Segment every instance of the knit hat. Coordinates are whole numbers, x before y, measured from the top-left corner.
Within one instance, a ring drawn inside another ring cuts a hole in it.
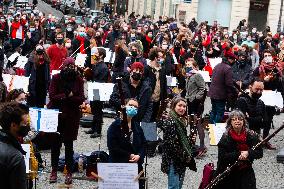
[[[61,69],[65,68],[66,67],[71,64],[74,64],[75,66],[75,59],[71,57],[67,57],[64,61],[62,66]]]

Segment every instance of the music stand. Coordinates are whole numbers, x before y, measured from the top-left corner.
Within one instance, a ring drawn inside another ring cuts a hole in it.
[[[145,188],[148,189],[147,171],[148,161],[148,142],[158,142],[157,137],[157,129],[156,122],[148,122],[150,123],[145,122],[141,122],[140,125],[142,129],[146,140],[145,151],[145,166],[144,170],[145,174],[144,173],[145,183]]]

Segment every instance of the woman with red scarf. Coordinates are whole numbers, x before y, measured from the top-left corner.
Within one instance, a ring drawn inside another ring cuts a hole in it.
[[[238,166],[231,170],[230,174],[223,179],[214,189],[218,188],[223,189],[227,188],[234,189],[256,189],[256,181],[255,174],[253,169],[252,164],[255,159],[260,159],[263,155],[263,151],[261,147],[259,147],[252,151],[252,149],[256,144],[260,142],[259,135],[252,131],[247,128],[247,122],[243,113],[239,109],[231,112],[227,121],[227,129],[220,140],[218,144],[218,152],[217,175],[225,171],[228,166],[234,164],[238,159]]]

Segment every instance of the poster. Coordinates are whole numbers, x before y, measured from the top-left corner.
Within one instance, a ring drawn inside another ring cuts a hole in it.
[[[40,131],[49,133],[56,132],[57,132],[58,122],[59,111],[54,109],[35,108],[30,108],[29,110],[29,114],[30,118],[31,126],[36,131]]]
[[[99,179],[98,184],[100,189],[139,189],[139,181],[134,179],[138,176],[138,167],[137,163],[98,163],[98,175],[103,179]]]
[[[112,83],[104,83],[92,82],[88,82],[88,100],[92,101],[96,100],[105,101],[109,101],[110,97],[111,93],[112,95],[114,84]]]
[[[28,92],[29,81],[29,77],[20,76],[16,75],[4,74],[2,74],[4,83],[6,84],[8,92],[14,89],[22,89],[26,92]]]
[[[222,58],[210,58],[208,59],[210,64],[213,70],[215,67],[215,66],[222,62]]]

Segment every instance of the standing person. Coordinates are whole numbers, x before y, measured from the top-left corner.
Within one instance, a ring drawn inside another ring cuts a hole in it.
[[[12,102],[3,105],[0,109],[0,124],[2,128],[0,132],[0,184],[2,188],[9,189],[26,189],[27,184],[26,175],[26,168],[24,158],[24,156],[26,153],[22,148],[18,140],[18,137],[25,137],[30,127],[28,121],[29,117],[28,112],[28,107],[18,103]]]
[[[4,15],[0,15],[0,43],[3,44],[4,42],[8,37],[9,31],[9,27]]]
[[[143,79],[144,68],[143,64],[139,62],[134,62],[131,66],[130,76],[125,77],[123,81],[122,82],[122,87],[124,94],[125,98],[134,98],[138,100],[139,106],[137,116],[134,117],[135,121],[140,122],[150,122],[151,117],[152,113],[152,103],[151,98],[152,92],[148,82]],[[114,106],[116,110],[120,110],[122,104],[119,97],[118,85],[116,84],[114,87],[113,92],[110,97],[109,101],[110,105]]]
[[[126,102],[127,125],[129,129],[127,133],[123,132],[122,125],[122,119],[117,119],[109,126],[107,134],[107,144],[110,154],[110,162],[115,163],[138,163],[138,172],[143,170],[142,164],[143,165],[145,154],[145,146],[146,140],[143,131],[138,122],[135,121],[131,118],[136,117],[139,105],[137,100],[130,98]],[[141,189],[143,188],[143,182],[139,182],[140,188]],[[124,137],[126,134],[127,137]]]
[[[124,71],[125,73],[129,73],[131,70],[131,65],[135,62],[141,62],[145,68],[146,64],[147,66],[147,62],[145,58],[143,58],[142,53],[143,55],[142,45],[138,42],[133,42],[129,44],[130,53],[131,53],[130,57],[127,57],[125,61],[124,62]]]
[[[124,40],[118,40],[116,41],[115,50],[115,58],[112,70],[113,71],[112,78],[112,83],[116,83],[116,78],[119,77],[123,77],[124,75],[124,62],[128,55],[128,50]]]
[[[64,43],[64,37],[63,33],[57,33],[56,36],[56,44],[51,45],[47,50],[47,53],[50,59],[50,72],[52,72],[52,70],[58,70],[60,69],[62,65],[64,60],[66,59],[68,52],[66,48],[63,43]]]
[[[39,45],[37,45],[35,49],[32,53],[28,60],[27,64],[25,66],[25,76],[30,78],[29,79],[29,91],[28,102],[29,106],[43,108],[46,102],[46,99],[49,83],[50,82],[49,59],[45,51],[43,46]]]
[[[230,174],[225,177],[215,188],[222,189],[228,188],[233,189],[256,189],[256,181],[255,174],[253,169],[252,164],[255,159],[260,159],[263,155],[263,151],[261,147],[259,147],[252,151],[252,149],[256,144],[260,142],[259,135],[252,131],[247,128],[247,123],[244,114],[240,111],[236,110],[231,112],[227,121],[227,129],[220,140],[218,144],[218,152],[217,175],[225,171],[228,166],[234,164],[238,159],[239,163],[235,169],[231,170]]]
[[[242,96],[238,99],[236,104],[238,109],[245,115],[248,122],[249,129],[250,129],[260,134],[261,130],[261,128],[264,128],[265,114],[265,105],[263,101],[259,99],[262,95],[263,89],[264,91],[264,86],[263,81],[258,78],[252,78],[250,82],[249,87],[250,90],[248,95],[244,95]]]
[[[171,103],[169,115],[164,119],[158,122],[158,126],[162,129],[164,134],[163,137],[164,142],[163,147],[162,161],[161,168],[162,172],[168,175],[168,189],[181,189],[183,184],[186,168],[187,167],[194,171],[197,171],[195,162],[192,153],[193,142],[187,135],[186,125],[187,127],[186,118],[186,113],[187,105],[186,100],[180,97],[178,97],[173,99]]]
[[[57,141],[52,144],[51,151],[51,160],[52,170],[50,176],[50,183],[54,183],[57,182],[57,174],[58,164],[62,142],[65,146],[65,158],[67,173],[65,179],[65,184],[71,184],[72,182],[73,152],[73,141],[77,139],[78,133],[80,116],[81,114],[79,106],[83,103],[85,99],[84,94],[84,89],[83,87],[84,83],[82,78],[80,77],[75,69],[75,59],[68,57],[64,62],[61,72],[58,74],[54,75],[51,81],[49,89],[49,95],[50,101],[47,108],[58,109],[61,113],[59,115],[58,129],[57,129],[61,136],[61,139]]]
[[[26,22],[26,18],[23,14],[22,18],[20,18],[20,14],[17,13],[14,17],[14,19],[11,25],[11,42],[13,49],[15,49],[21,45],[24,39],[25,35],[25,33],[24,28],[27,21]]]
[[[229,62],[232,59],[228,58],[228,60],[224,58],[221,63],[216,66],[213,71],[212,75],[212,79],[208,94],[208,95],[211,99],[212,109],[210,115],[210,121],[212,124],[216,123],[220,123],[222,120],[224,115],[226,102],[228,98],[232,96],[234,90],[232,74],[232,69]]]
[[[92,60],[93,82],[106,83],[108,82],[109,71],[107,66],[104,62],[104,59],[106,55],[106,50],[103,48],[93,48],[92,51]],[[90,130],[86,131],[86,134],[91,134],[90,138],[94,138],[102,136],[101,135],[103,122],[103,102],[99,100],[94,100],[90,102],[90,103],[93,116],[93,120],[92,127]]]
[[[87,56],[85,66],[87,67],[91,67],[91,52],[90,41],[87,37],[86,31],[84,27],[79,27],[77,30],[78,34],[72,42],[72,49],[74,54],[76,55],[77,53],[86,54],[87,54]]]
[[[156,121],[161,101],[165,100],[167,96],[167,85],[166,72],[164,64],[165,58],[163,53],[161,49],[156,47],[157,48],[152,48],[149,53],[150,64],[145,67],[144,72],[144,79],[148,81],[150,85],[152,90],[152,94],[151,98],[153,103],[152,111],[151,122],[155,122]]]
[[[201,123],[201,118],[204,108],[204,102],[206,93],[205,82],[202,76],[198,71],[198,65],[196,61],[192,58],[190,58],[190,59],[186,61],[185,78],[186,76],[186,95],[185,97],[187,101],[188,112],[188,116],[189,115],[193,114],[197,116],[197,129],[200,141],[200,147],[198,156],[200,157],[205,153],[207,152],[207,149],[204,143],[205,134],[204,129]]]
[[[281,69],[277,63],[273,60],[272,53],[271,51],[266,49],[263,55],[264,57],[259,67],[258,67],[254,70],[252,75],[253,77],[257,77],[263,81],[264,85],[264,90],[271,90],[281,92],[283,97],[282,74]],[[266,117],[265,124],[263,132],[263,138],[266,138],[269,134],[273,120],[273,116],[275,115],[276,111],[274,106],[266,106]],[[265,145],[266,148],[272,150],[276,150],[276,147],[274,146],[269,142],[268,141]]]

